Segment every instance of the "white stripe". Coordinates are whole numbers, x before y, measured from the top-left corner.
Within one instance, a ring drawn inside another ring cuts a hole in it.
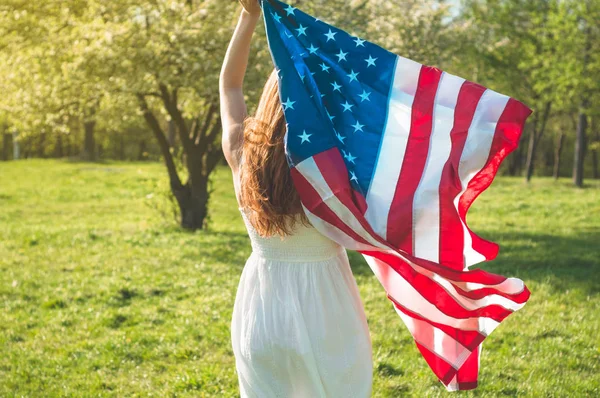
[[[508,278],[499,284],[492,285],[488,285],[472,282],[457,282],[453,281],[453,285],[457,286],[466,291],[472,291],[481,289],[486,288],[492,288],[500,291],[504,293],[513,295],[521,293],[524,290],[525,286],[523,281],[517,278],[512,277]]]
[[[379,150],[378,158],[370,188],[366,196],[367,208],[365,215],[366,219],[376,234],[387,240],[387,224],[389,211],[392,203],[404,158],[410,132],[412,107],[417,89],[419,77],[422,65],[416,62],[403,57],[398,57],[387,112],[387,120]]]
[[[435,98],[432,118],[433,122],[426,164],[418,187],[415,192],[413,200],[413,229],[414,255],[435,262],[439,261],[440,218],[439,199],[439,188],[443,170],[451,152],[451,139],[450,134],[454,125],[454,115],[459,93],[465,79],[443,72],[440,78]]]
[[[459,166],[459,173],[462,189],[454,200],[454,204],[458,212],[458,202],[465,191],[469,182],[483,167],[487,161],[498,121],[508,103],[509,97],[498,93],[492,90],[486,89],[479,101],[471,124],[462,154]],[[482,254],[474,250],[472,246],[472,238],[464,222],[462,222],[464,237],[464,251],[465,271],[470,266],[486,260]]]

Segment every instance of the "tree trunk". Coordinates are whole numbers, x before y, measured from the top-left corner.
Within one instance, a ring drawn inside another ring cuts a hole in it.
[[[555,150],[554,163],[553,176],[556,181],[559,177],[560,171],[560,163],[563,145],[565,136],[563,131],[561,130],[556,146]]]
[[[190,174],[187,183],[180,189],[174,190],[173,193],[179,205],[181,217],[181,226],[187,229],[194,230],[203,228],[206,219],[209,199],[208,184],[208,178],[202,175],[198,168],[195,167],[189,170]]]
[[[522,144],[523,140],[521,135],[519,144],[514,152],[509,156],[508,173],[511,176],[516,176],[520,174],[522,168],[523,146]]]
[[[70,158],[72,154],[72,135],[70,132],[65,138],[64,148],[64,152],[67,158]]]
[[[10,147],[11,134],[7,132],[3,133],[3,143],[2,160],[6,161],[9,159]]]
[[[96,121],[94,120],[89,120],[84,123],[84,145],[82,157],[84,160],[91,161],[96,161],[95,145],[94,132]]]
[[[171,148],[175,148],[176,127],[174,122],[171,118],[168,123],[168,141]]]
[[[18,139],[18,133],[17,131],[13,131],[12,135],[13,147],[13,159],[18,160],[20,157],[20,143]]]
[[[581,93],[581,98],[582,98],[579,110],[579,115],[576,134],[575,150],[573,168],[573,182],[578,188],[583,186],[584,161],[586,145],[587,112],[589,101],[585,86]],[[587,71],[591,46],[590,36],[591,36],[589,23],[585,28],[585,35],[586,41],[584,49],[582,71],[583,76],[587,75]]]
[[[37,151],[37,157],[40,158],[44,158],[45,156],[45,148],[46,134],[45,132],[41,132],[39,135],[39,139]]]
[[[63,156],[63,135],[62,133],[58,133],[56,142],[54,150],[54,156],[57,158],[62,158]]]
[[[592,131],[595,131],[595,143],[596,145],[594,150],[592,153],[592,175],[594,179],[600,178],[600,172],[598,168],[599,164],[598,160],[598,156],[600,152],[600,133],[597,128],[598,127],[595,122],[597,121],[597,117],[591,120],[591,126]]]
[[[526,169],[526,181],[529,182],[530,181],[534,171],[535,156],[538,144],[544,133],[550,110],[551,106],[551,102],[547,102],[545,106],[544,112],[542,116],[541,124],[538,132],[538,126],[540,123],[539,116],[534,117],[533,125],[531,129],[528,150],[527,154]]]
[[[597,179],[599,178],[598,161],[598,151],[597,149],[593,151],[592,150],[591,156],[592,154],[592,177],[593,179]]]
[[[120,133],[119,136],[119,159],[121,160],[125,160],[125,135],[124,133]]]
[[[583,98],[581,106],[578,121],[576,136],[573,170],[573,183],[578,187],[583,187],[583,174],[586,139],[587,117],[584,111],[587,107],[587,98]]]
[[[141,140],[139,143],[138,159],[139,161],[147,159],[146,158],[145,154],[146,150],[146,142],[145,140]]]

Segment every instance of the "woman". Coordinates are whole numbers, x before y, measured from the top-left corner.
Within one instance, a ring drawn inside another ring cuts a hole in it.
[[[236,195],[251,242],[253,251],[242,272],[235,300],[231,325],[231,335],[241,396],[266,398],[273,397],[370,397],[372,385],[372,349],[366,316],[345,250],[310,226],[292,182],[284,151],[285,120],[279,96],[277,75],[274,70],[265,85],[255,117],[247,118],[242,85],[247,66],[251,38],[261,11],[256,0],[240,0],[243,8],[223,64],[220,80],[221,108],[223,131],[222,145],[226,159],[232,170]]]

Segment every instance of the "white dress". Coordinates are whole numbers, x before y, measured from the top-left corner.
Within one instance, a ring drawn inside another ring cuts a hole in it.
[[[243,269],[236,294],[231,325],[231,336],[241,397],[330,398],[371,397],[373,365],[371,340],[366,317],[358,288],[350,267],[345,249],[311,227],[296,224],[295,232],[283,239],[279,237],[264,238],[258,235],[242,209],[242,214],[250,237],[253,251]]]

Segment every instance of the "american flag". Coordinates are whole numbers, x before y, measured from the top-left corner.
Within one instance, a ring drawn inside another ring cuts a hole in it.
[[[496,258],[499,246],[476,235],[466,225],[466,214],[473,201],[490,185],[503,159],[517,147],[524,123],[532,111],[523,103],[470,81],[397,55],[276,0],[263,0],[263,12],[270,51],[279,76],[280,96],[287,123],[286,152],[292,175],[307,215],[316,229],[347,248],[362,253],[431,369],[449,391],[472,389],[477,386],[482,342],[503,320],[526,303],[531,294],[521,280],[493,274],[480,269],[469,270],[469,266]]]

